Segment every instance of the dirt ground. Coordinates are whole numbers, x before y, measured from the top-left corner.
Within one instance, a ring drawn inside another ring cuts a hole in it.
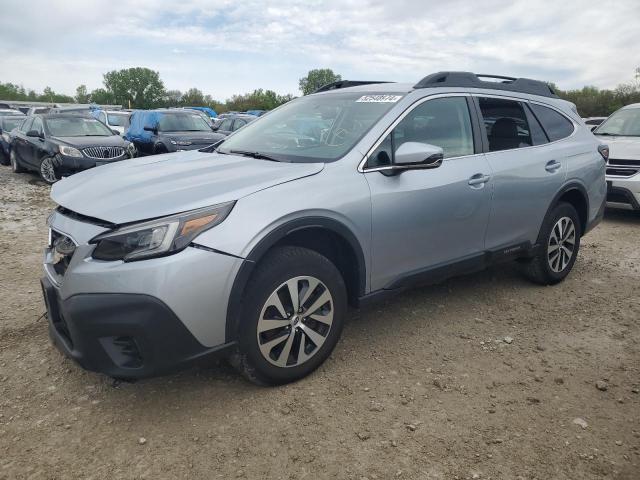
[[[45,219],[52,206],[46,186],[30,175],[13,175],[7,167],[0,167],[0,474],[0,479],[135,479],[139,478],[362,479],[640,479],[640,215],[629,212],[607,212],[607,219],[585,239],[573,274],[559,287],[538,287],[527,282],[509,265],[404,294],[370,310],[352,311],[341,341],[330,359],[313,375],[295,384],[277,388],[260,388],[247,383],[223,362],[193,369],[173,376],[115,386],[109,378],[81,370],[49,344],[39,283],[41,254],[47,235]]]

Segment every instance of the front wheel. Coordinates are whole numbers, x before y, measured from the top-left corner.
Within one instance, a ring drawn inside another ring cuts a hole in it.
[[[51,185],[59,180],[59,177],[56,171],[56,167],[52,157],[45,157],[41,162],[39,170],[40,176],[46,183]]]
[[[232,363],[246,377],[255,383],[272,385],[292,382],[309,374],[326,360],[337,343],[340,336],[347,308],[346,288],[343,279],[335,265],[325,257],[314,251],[298,247],[282,247],[274,250],[258,265],[245,290],[244,304],[239,329],[239,352],[231,358]]]
[[[561,282],[571,271],[578,255],[581,236],[581,225],[576,209],[570,204],[561,202],[548,214],[543,223],[538,239],[538,248],[533,258],[525,262],[524,269],[526,276],[534,282],[544,285],[551,285]]]

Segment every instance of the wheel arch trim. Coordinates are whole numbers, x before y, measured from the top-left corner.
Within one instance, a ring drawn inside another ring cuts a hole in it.
[[[361,245],[353,231],[343,223],[335,219],[322,216],[310,216],[291,220],[275,228],[268,233],[255,245],[242,264],[234,279],[229,297],[225,329],[225,337],[227,342],[235,340],[237,336],[237,328],[241,311],[241,303],[244,290],[256,265],[267,252],[281,240],[293,233],[304,230],[319,228],[336,234],[345,240],[351,247],[356,257],[358,272],[358,296],[365,295],[367,271],[364,252]]]
[[[586,187],[583,184],[576,180],[572,180],[561,187],[552,200],[543,219],[546,218],[551,211],[559,202],[562,196],[571,191],[575,190],[579,192],[585,203],[586,207],[586,217],[583,222],[581,217],[581,234],[583,235],[589,222],[589,213],[590,209],[589,198]],[[578,212],[579,216],[580,212]]]

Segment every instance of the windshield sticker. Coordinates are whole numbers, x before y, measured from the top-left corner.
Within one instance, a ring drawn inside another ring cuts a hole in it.
[[[370,103],[394,103],[399,101],[403,97],[400,95],[364,95],[355,102]]]

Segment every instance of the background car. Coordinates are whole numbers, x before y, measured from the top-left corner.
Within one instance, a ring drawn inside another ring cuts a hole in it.
[[[605,120],[606,120],[607,117],[586,117],[588,118],[583,118],[583,119],[585,123],[592,131]]]
[[[91,115],[99,120],[106,125],[112,130],[119,132],[120,135],[124,135],[129,125],[129,118],[132,112],[119,110],[106,110],[96,109],[91,111]]]
[[[132,145],[95,118],[70,114],[47,114],[28,117],[15,132],[11,141],[10,158],[12,168],[15,174],[29,170],[38,172],[43,180],[51,185],[64,176],[94,167],[130,158],[132,154]]]
[[[5,165],[9,165],[11,135],[11,131],[20,126],[26,117],[22,115],[20,116],[0,116],[0,164]]]
[[[609,157],[607,161],[606,175],[607,185],[607,201],[609,207],[640,210],[640,102],[623,107],[615,112],[593,131],[594,135],[609,146]]]
[[[51,107],[40,107],[32,106],[34,107],[30,107],[26,112],[26,115],[30,116],[31,115],[50,113]]]
[[[130,126],[125,135],[126,139],[134,143],[137,152],[142,155],[160,154],[179,151],[199,149],[212,144],[222,139],[224,135],[214,132],[209,124],[202,117],[200,112],[192,112],[182,109],[161,109],[157,110],[139,110],[132,113],[130,119]]]
[[[0,109],[0,116],[19,116],[24,115],[21,111],[14,109]]]
[[[183,108],[193,110],[204,112],[209,118],[214,119],[218,116],[217,112],[211,108],[209,107],[195,107],[192,106]]]
[[[246,114],[234,114],[226,116],[219,124],[213,126],[214,131],[225,136],[227,136],[251,122],[257,119],[258,117],[254,115]]]

